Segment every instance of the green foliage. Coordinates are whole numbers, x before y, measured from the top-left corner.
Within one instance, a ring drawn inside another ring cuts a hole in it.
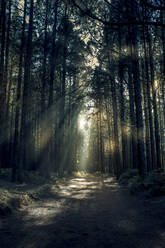
[[[159,170],[155,170],[150,173],[149,174],[144,180],[143,183],[146,190],[148,190],[149,194],[152,196],[156,196],[165,195],[165,173],[164,173]]]
[[[158,170],[155,170],[150,173],[149,174],[144,180],[144,185],[147,189],[148,188],[152,187],[153,184],[161,186],[163,186],[165,182],[165,174]]]
[[[36,196],[36,198],[40,198],[47,195],[47,196],[51,193],[52,189],[52,185],[50,184],[46,184],[42,186],[41,186],[35,194]]]
[[[39,172],[34,171],[36,172],[23,171],[22,175],[24,183],[22,184],[14,183],[10,183],[8,179],[8,177],[10,178],[11,171],[7,169],[1,169],[0,172],[1,177],[0,180],[0,187],[1,185],[0,194],[0,216],[5,216],[11,214],[15,211],[20,209],[21,208],[30,204],[35,200],[39,200],[43,197],[48,196],[53,193],[52,192],[52,187],[54,187],[53,190],[56,191],[56,176],[52,174],[50,179],[45,178],[41,176]]]
[[[22,194],[18,194],[18,196],[10,198],[8,201],[8,205],[12,208],[10,209],[16,210],[28,205],[33,202],[32,201],[32,200],[30,196],[26,193],[20,193]]]
[[[0,202],[3,204],[7,204],[8,200],[11,196],[10,192],[6,189],[6,190],[1,189],[0,192]]]
[[[121,175],[119,179],[119,183],[123,185],[127,185],[130,183],[130,179],[131,181],[134,177],[138,176],[138,170],[136,169],[129,169]]]
[[[0,215],[5,216],[11,214],[12,214],[12,212],[21,208],[24,206],[25,206],[32,202],[32,200],[28,194],[24,192],[13,192],[9,190],[1,190],[0,193]]]
[[[9,168],[0,168],[0,178],[5,179],[7,179],[11,177],[11,169]]]
[[[38,185],[43,184],[44,184],[50,180],[50,178],[47,178],[42,175],[41,174],[39,171],[23,171],[22,176],[22,181],[25,183],[30,183]]]
[[[144,190],[144,187],[142,179],[139,175],[136,175],[129,179],[129,182],[128,187],[131,194],[133,194],[141,191]]]
[[[130,193],[133,194],[140,192],[144,192],[148,197],[153,196],[158,196],[165,195],[165,173],[161,170],[154,170],[151,172],[143,179],[138,175],[138,171],[136,170],[130,170],[129,168],[129,170],[122,174],[119,180],[119,182],[120,184],[128,186]]]
[[[4,216],[8,215],[12,213],[12,209],[7,205],[5,204],[0,202],[0,216]]]

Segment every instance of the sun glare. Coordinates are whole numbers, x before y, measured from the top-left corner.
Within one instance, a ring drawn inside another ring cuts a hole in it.
[[[86,121],[84,116],[80,116],[79,121],[79,128],[80,130],[84,130],[85,128]]]
[[[154,82],[154,91],[156,91],[159,87],[159,82],[160,81],[156,80]]]
[[[90,129],[91,125],[90,126],[90,121],[87,117],[87,114],[85,114],[81,113],[79,116],[78,123],[79,130],[81,134],[82,140],[81,146],[80,149],[80,155],[78,163],[78,167],[79,171],[86,171],[87,167],[88,160],[89,148],[90,133]]]

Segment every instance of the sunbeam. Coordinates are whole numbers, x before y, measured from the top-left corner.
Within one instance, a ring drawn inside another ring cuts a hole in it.
[[[87,165],[89,153],[89,143],[90,139],[91,123],[89,119],[87,117],[87,112],[86,115],[80,113],[78,121],[79,129],[79,130],[81,134],[81,139],[82,141],[80,147],[80,158],[78,166],[78,170],[81,171],[86,171],[87,169]]]
[[[80,116],[79,121],[79,128],[80,130],[84,130],[85,129],[86,121],[84,116]]]

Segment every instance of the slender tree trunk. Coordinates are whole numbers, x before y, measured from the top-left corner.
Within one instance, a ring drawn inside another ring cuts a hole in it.
[[[25,32],[27,5],[27,0],[25,0],[24,3],[24,14],[22,28],[21,42],[20,51],[19,61],[18,78],[17,82],[16,101],[16,106],[15,123],[14,142],[14,157],[12,173],[12,181],[15,181],[17,176],[17,168],[21,170],[21,168],[18,168],[21,166],[20,155],[21,155],[20,152],[22,148],[20,146],[20,124],[21,106],[21,95],[22,83],[23,65],[23,60],[25,44]],[[23,130],[22,131],[23,133]]]
[[[138,161],[137,142],[137,133],[136,120],[135,105],[135,101],[134,88],[132,70],[132,61],[131,56],[132,58],[131,40],[131,27],[129,27],[128,30],[129,35],[128,36],[127,42],[129,59],[128,66],[128,82],[129,100],[129,111],[130,121],[131,131],[130,135],[131,147],[130,159],[132,167],[132,168],[137,169],[138,167]]]
[[[49,97],[48,108],[50,108],[53,104],[53,99],[54,97],[53,98],[54,93],[53,95],[54,87],[54,78],[55,66],[56,60],[55,62],[56,54],[56,43],[57,27],[57,16],[58,4],[58,0],[55,0],[54,11],[54,21],[52,37],[52,46],[50,62],[50,74],[49,91]]]
[[[154,65],[153,57],[152,46],[152,41],[149,33],[148,36],[149,52],[150,62],[151,80],[152,93],[153,101],[152,100],[153,104],[154,119],[155,131],[155,135],[156,149],[157,167],[157,168],[161,168],[161,160],[160,143],[160,131],[158,119],[157,102],[157,96],[155,86],[155,82]]]
[[[142,74],[143,82],[142,81],[143,88],[143,92],[144,106],[145,122],[145,141],[146,153],[147,171],[151,171],[152,167],[151,158],[151,149],[150,136],[149,119],[148,109],[147,98],[147,90],[145,78],[145,72],[144,70],[146,69],[144,65],[144,61],[143,60],[141,66],[142,70]]]
[[[155,151],[154,131],[153,124],[152,112],[151,99],[150,86],[149,69],[148,61],[147,48],[146,39],[144,29],[143,30],[143,38],[144,44],[145,62],[145,70],[146,88],[146,96],[148,108],[149,127],[150,131],[150,137],[151,151],[151,155],[152,169],[154,169],[156,164]]]
[[[7,0],[1,0],[1,5],[0,22],[1,40],[0,61],[0,126],[1,124],[0,133],[0,167],[2,167],[4,163],[3,158],[4,160],[4,150],[6,146],[5,141],[6,143],[6,136],[7,136],[6,132],[3,131],[6,130],[5,124],[6,108],[6,90],[5,71],[5,45],[6,39],[5,41],[6,29],[6,8]]]
[[[9,57],[9,53],[10,41],[10,37],[11,21],[11,12],[12,2],[13,1],[9,0],[8,7],[8,13],[9,11],[8,15],[7,28],[6,40],[6,44],[5,59],[6,57],[5,66],[5,76],[4,81],[5,79],[5,84],[7,87],[8,81],[8,71]],[[6,121],[7,119],[8,114],[6,110]],[[7,95],[6,93],[6,97],[7,99]]]
[[[50,113],[48,112],[51,111],[52,105],[53,107],[54,99],[54,79],[55,75],[56,59],[56,47],[57,29],[57,24],[58,18],[57,20],[58,12],[58,0],[55,0],[54,5],[54,17],[53,30],[52,34],[51,49],[50,66],[50,72],[49,89],[49,93],[48,106],[48,110],[50,110],[46,113]],[[48,162],[48,163],[50,167],[52,156],[53,155],[54,157],[54,154],[53,147],[54,143],[52,138],[47,148]],[[53,137],[53,126],[51,122],[51,131]],[[48,120],[48,115],[47,118]]]
[[[61,133],[61,138],[60,136],[62,148],[64,146],[65,142],[65,102],[66,84],[66,68],[67,50],[67,29],[64,28],[64,29],[65,35],[64,33],[63,48],[62,66],[62,70],[61,87],[61,97],[60,116],[59,129]],[[66,12],[65,14],[64,27],[67,25],[67,21]],[[61,148],[60,155],[61,160],[63,156],[63,152]],[[63,169],[61,166],[61,172],[63,172],[64,168]],[[63,167],[65,167],[64,161],[63,163]]]
[[[112,102],[113,115],[113,119],[114,137],[114,154],[115,168],[116,172],[115,172],[117,179],[118,179],[121,173],[121,158],[119,145],[119,141],[118,126],[118,108],[117,103],[116,88],[114,80],[112,80],[111,83]]]
[[[48,52],[48,30],[47,32],[48,24],[48,18],[49,4],[49,0],[46,0],[46,7],[45,18],[44,37],[44,51],[43,62],[42,79],[42,83],[41,100],[41,112],[44,113],[46,109],[45,96],[46,78],[47,80],[46,73],[46,63]]]
[[[30,13],[29,20],[28,35],[26,49],[26,55],[24,73],[24,78],[23,97],[22,113],[21,124],[21,145],[22,149],[21,168],[22,166],[27,169],[28,169],[29,162],[30,150],[31,146],[29,146],[30,138],[31,138],[29,134],[31,132],[29,124],[30,124],[30,112],[29,108],[30,104],[30,87],[31,69],[32,49],[32,42],[33,22],[33,16],[34,0],[30,0]]]
[[[140,175],[144,175],[145,167],[145,163],[144,144],[144,132],[143,121],[142,102],[142,94],[140,78],[139,66],[138,51],[137,29],[137,26],[133,24],[131,32],[132,50],[132,72],[133,76],[134,92],[135,98],[136,114],[136,118],[137,138],[138,158],[138,165],[139,173]],[[131,2],[132,16],[133,19],[136,19],[136,4],[133,2]]]
[[[102,101],[103,100],[99,99],[99,145],[100,161],[100,171],[103,173],[105,171],[104,164],[104,156],[103,145],[103,141],[102,126]]]
[[[163,108],[162,106],[163,110],[163,114],[161,124],[162,128],[161,129],[161,134],[162,140],[165,140],[165,134],[164,130],[165,122],[165,30],[163,27],[161,30],[162,45],[161,48],[163,50],[162,59],[163,60],[161,64],[162,74],[163,77],[162,78],[161,86],[162,100]],[[165,12],[163,11],[161,11],[161,16],[160,16],[162,24],[163,23],[165,23]],[[165,150],[161,149],[162,151],[162,166],[165,162]],[[164,5],[164,0],[161,0],[162,6]],[[162,145],[163,147],[163,142]],[[160,51],[161,53],[161,50]]]
[[[127,168],[127,164],[126,147],[127,149],[126,143],[125,126],[125,108],[124,91],[124,79],[123,81],[124,74],[122,62],[122,44],[121,40],[122,40],[121,36],[121,32],[120,28],[118,32],[119,48],[119,70],[118,75],[119,73],[120,90],[120,112],[121,130],[121,134],[122,152],[122,162],[123,168],[121,169],[125,170]]]
[[[107,119],[108,135],[109,147],[108,162],[108,172],[112,172],[113,165],[112,156],[110,149],[111,145],[111,130],[110,121],[110,117],[108,108],[108,104],[109,103],[105,102],[105,106]]]

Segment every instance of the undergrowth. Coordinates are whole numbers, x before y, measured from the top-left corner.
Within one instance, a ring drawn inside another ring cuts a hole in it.
[[[3,216],[10,214],[30,204],[35,200],[39,200],[43,197],[48,196],[52,193],[52,187],[54,192],[55,192],[56,185],[56,181],[60,182],[61,179],[57,178],[56,175],[53,174],[48,178],[43,177],[40,173],[36,171],[30,172],[24,171],[23,176],[23,183],[19,184],[18,182],[14,183],[10,183],[11,175],[11,170],[9,169],[0,169],[0,215]]]
[[[119,181],[119,183],[123,185],[128,186],[130,193],[133,194],[140,192],[144,193],[148,197],[165,195],[165,173],[161,170],[154,170],[146,175],[144,178],[140,177],[138,173],[138,170],[134,169],[130,169],[128,170],[120,176]]]

